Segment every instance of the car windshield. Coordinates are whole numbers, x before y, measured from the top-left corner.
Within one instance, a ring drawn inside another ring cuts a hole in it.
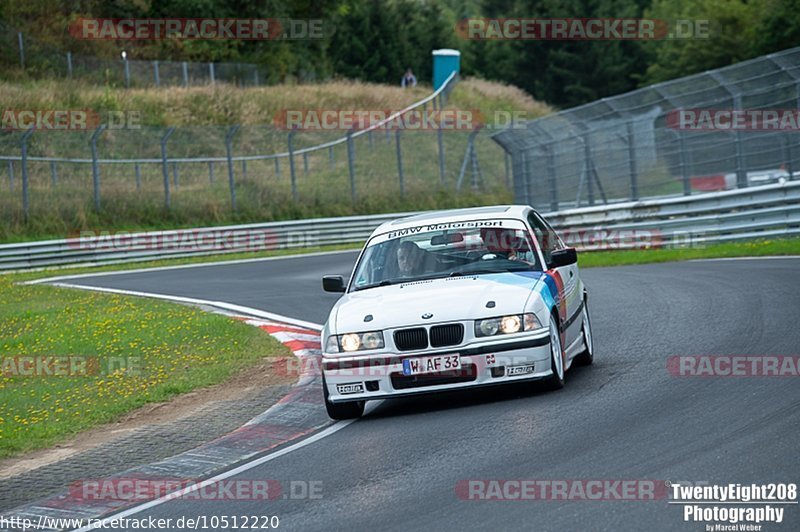
[[[357,290],[405,282],[463,275],[477,275],[520,271],[541,270],[529,233],[521,221],[511,220],[484,221],[425,225],[382,234],[371,239],[356,268],[352,289]]]

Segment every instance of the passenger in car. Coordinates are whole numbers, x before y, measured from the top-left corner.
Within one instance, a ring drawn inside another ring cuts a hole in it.
[[[422,249],[415,243],[411,241],[403,241],[397,250],[397,260],[398,272],[405,277],[411,277],[435,272],[440,269],[438,262],[432,254]]]

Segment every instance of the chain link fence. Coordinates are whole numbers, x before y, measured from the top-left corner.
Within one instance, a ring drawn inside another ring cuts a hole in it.
[[[104,123],[95,129],[71,131],[35,130],[0,131],[0,205],[4,220],[33,220],[55,216],[68,220],[88,211],[111,212],[122,219],[146,217],[147,212],[179,212],[183,218],[202,217],[210,210],[250,213],[284,211],[294,205],[307,209],[296,214],[307,216],[320,212],[330,215],[351,213],[357,204],[389,211],[399,200],[408,199],[423,205],[436,194],[473,190],[498,197],[509,189],[510,167],[504,153],[481,130],[441,129],[406,130],[386,126],[381,121],[364,129],[340,130],[290,130],[269,126],[225,126],[113,128]],[[454,73],[438,91],[392,116],[416,110],[426,112],[443,109],[457,78]]]
[[[800,48],[794,48],[727,67],[651,86],[530,121],[497,133],[492,137],[512,156],[514,200],[547,211],[658,196],[689,195],[695,192],[739,188],[800,177],[800,133],[795,122],[800,101]],[[724,128],[721,117],[765,110],[781,110],[785,122],[765,122],[770,128]],[[701,118],[691,124],[698,127],[681,127],[682,116]],[[700,127],[704,116],[718,127]]]
[[[228,62],[204,63],[180,61],[155,61],[122,59],[110,60],[62,50],[41,43],[0,21],[0,64],[17,65],[33,77],[48,76],[82,79],[95,83],[128,87],[199,86],[222,82],[241,87],[271,85],[285,81],[285,73],[270,70],[259,64]],[[317,75],[314,71],[301,68],[291,76],[298,82],[309,82],[317,80]]]

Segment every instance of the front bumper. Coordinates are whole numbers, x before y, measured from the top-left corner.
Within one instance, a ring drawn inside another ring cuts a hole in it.
[[[394,353],[389,352],[358,356],[323,356],[322,369],[328,393],[328,400],[334,403],[405,396],[544,378],[551,375],[549,331],[538,331],[533,334],[516,335],[511,339],[477,342],[461,346],[412,352]],[[438,354],[459,354],[462,370],[414,376],[403,376],[403,360]]]

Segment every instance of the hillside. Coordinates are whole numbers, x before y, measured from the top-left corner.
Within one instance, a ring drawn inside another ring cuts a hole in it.
[[[222,162],[170,164],[171,209],[164,208],[164,174],[161,163],[99,165],[101,212],[94,210],[92,167],[88,164],[29,162],[30,217],[24,222],[20,189],[21,163],[15,162],[13,190],[7,165],[0,165],[0,186],[12,193],[0,196],[0,241],[61,237],[84,229],[150,229],[467,206],[511,201],[503,152],[489,137],[490,131],[482,131],[475,141],[481,179],[473,184],[469,164],[461,191],[456,190],[470,131],[448,131],[443,136],[445,180],[439,174],[437,133],[430,131],[403,131],[401,142],[404,178],[401,196],[395,140],[390,131],[361,136],[354,142],[356,201],[352,201],[346,145],[295,157],[297,201],[293,199],[288,160],[254,160],[234,166],[237,212],[232,212],[227,165]],[[227,86],[126,90],[111,86],[97,87],[76,82],[39,80],[19,83],[0,82],[0,94],[7,110],[89,109],[105,117],[109,111],[138,112],[141,116],[141,129],[105,131],[97,144],[100,159],[148,158],[160,162],[160,139],[168,125],[179,128],[168,142],[169,157],[225,157],[225,136],[231,124],[242,125],[233,142],[234,155],[270,154],[287,151],[288,131],[274,127],[273,118],[285,109],[398,110],[431,94],[431,87],[420,86],[412,90],[363,82],[339,81],[308,85],[286,85],[243,89]],[[550,108],[513,86],[469,78],[456,85],[446,106],[451,109],[478,110],[490,122],[496,111],[520,113],[529,118],[552,112]],[[89,139],[91,132],[37,131],[29,142],[29,155],[85,159],[90,156]],[[313,146],[344,136],[345,130],[297,132],[293,149]],[[0,155],[18,155],[20,132],[0,134]]]
[[[160,126],[247,125],[271,125],[276,114],[285,109],[400,109],[429,95],[433,91],[430,86],[421,85],[413,89],[405,89],[395,86],[344,80],[315,84],[239,88],[222,84],[206,87],[122,89],[111,86],[102,87],[69,80],[39,80],[19,83],[0,81],[0,93],[5,109],[90,109],[102,114],[108,111],[133,110],[141,112],[143,125]],[[448,102],[449,107],[463,109],[479,109],[488,117],[495,111],[522,111],[532,117],[548,114],[552,110],[515,86],[473,78],[469,78],[457,84]]]

